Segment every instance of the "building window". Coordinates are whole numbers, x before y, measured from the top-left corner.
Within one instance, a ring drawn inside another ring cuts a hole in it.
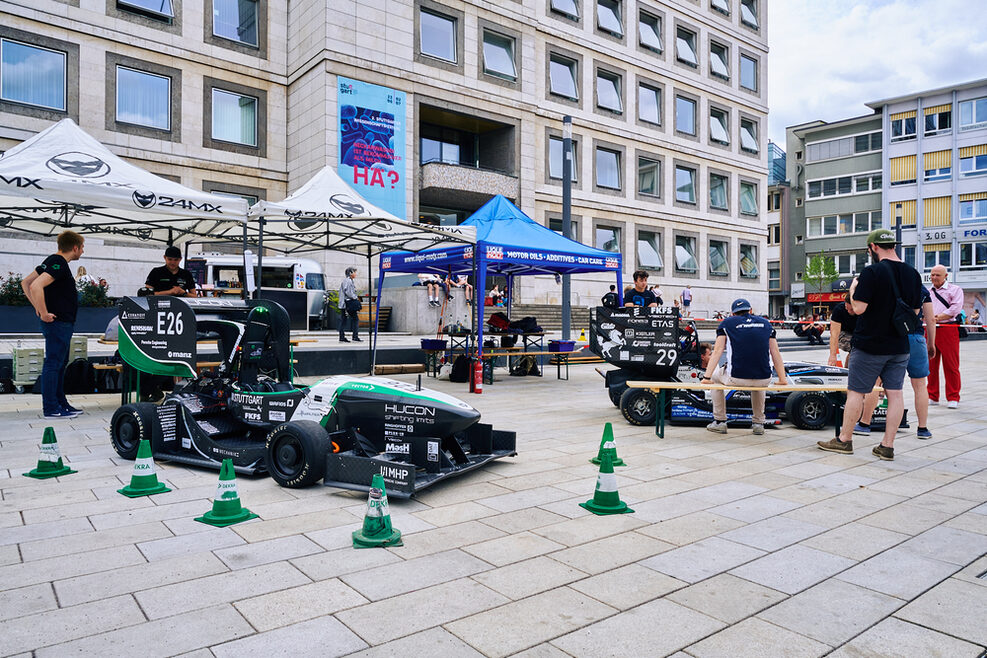
[[[756,183],[740,182],[740,209],[742,214],[751,215],[758,215],[757,187]]]
[[[757,0],[741,0],[741,19],[742,23],[756,30],[759,29],[758,16]]]
[[[563,222],[562,218],[549,218],[549,228],[554,232],[565,237],[563,233]],[[571,239],[576,240],[579,234],[578,225],[578,221],[575,219],[570,219],[570,225]]]
[[[987,194],[985,198],[979,199],[965,200],[961,199],[959,203],[959,224],[970,223],[978,223],[987,221]]]
[[[925,135],[930,136],[947,133],[951,131],[951,110],[950,106],[945,106],[950,109],[931,108],[939,111],[925,111]]]
[[[811,181],[807,182],[808,194],[808,198],[812,199],[827,196],[845,195],[852,194],[853,186],[853,177],[849,176]]]
[[[982,270],[987,269],[987,242],[978,242],[974,243],[964,243],[960,244],[960,270]]]
[[[420,49],[422,54],[453,63],[457,62],[456,42],[457,38],[457,22],[455,18],[420,9]]]
[[[578,100],[578,93],[576,81],[576,61],[557,55],[550,55],[550,93],[574,100]]]
[[[745,55],[740,55],[740,86],[751,91],[757,91],[758,87],[757,72],[758,62],[754,59]]]
[[[759,153],[759,147],[757,131],[757,124],[752,120],[742,119],[740,125],[741,147],[744,151],[755,153]]]
[[[882,180],[882,176],[879,172],[875,174],[868,174],[854,177],[854,188],[856,193],[873,192],[877,192],[881,190]]]
[[[912,112],[912,116],[900,117],[891,119],[891,142],[903,141],[916,138],[916,118]]]
[[[696,34],[683,28],[678,28],[676,34],[676,55],[678,60],[693,67],[698,67],[698,62],[696,43]]]
[[[969,130],[987,126],[987,97],[965,101],[960,102],[960,130]]]
[[[807,219],[808,229],[808,237],[814,237],[865,233],[881,227],[882,221],[882,213],[879,209],[875,211],[851,213],[839,215],[831,215],[823,217],[811,217]]]
[[[691,168],[680,166],[675,166],[676,201],[686,203],[695,204],[696,200],[695,180],[696,176],[696,170]]]
[[[710,240],[709,245],[709,273],[713,276],[724,277],[729,276],[728,251],[728,242],[717,240]]]
[[[710,42],[710,70],[713,75],[726,79],[730,79],[729,49],[725,46],[715,42]]]
[[[916,264],[916,258],[915,260],[916,251],[916,247],[912,246],[903,246],[902,251],[902,258],[905,263],[914,268]]]
[[[213,35],[253,46],[258,46],[258,31],[257,27],[258,7],[258,0],[213,0]]]
[[[622,113],[621,88],[621,79],[619,75],[604,71],[597,71],[597,107],[617,113]]]
[[[710,189],[710,207],[715,209],[728,210],[728,184],[729,180],[727,176],[711,173],[709,185]]]
[[[638,161],[638,194],[656,197],[660,196],[660,189],[659,185],[660,177],[660,163],[656,160],[639,156]]]
[[[640,45],[659,53],[663,52],[663,43],[661,35],[661,18],[642,11],[639,16],[639,41]]]
[[[551,0],[551,11],[562,14],[570,18],[578,20],[579,16],[579,12],[577,0]]]
[[[435,127],[434,133],[432,130],[427,131],[430,135],[422,134],[420,146],[420,158],[421,164],[438,163],[457,165],[461,164],[461,148],[457,137],[451,135],[456,131],[450,131],[443,137],[441,128]]]
[[[951,167],[940,167],[942,168],[930,169],[925,169],[924,180],[926,182],[931,182],[949,180],[951,179]]]
[[[726,145],[730,143],[729,133],[728,116],[727,111],[711,107],[710,110],[710,140]]]
[[[623,37],[623,31],[621,17],[621,9],[619,0],[597,0],[597,28],[618,37]]]
[[[960,175],[966,177],[987,174],[987,145],[976,147],[966,147],[960,150]],[[983,151],[981,154],[964,156],[967,149]]]
[[[171,81],[168,77],[156,75],[120,66],[116,67],[116,121],[170,131],[170,87]]]
[[[696,257],[696,238],[686,236],[676,235],[675,240],[675,268],[676,272],[687,273],[696,273],[698,270],[698,263]]]
[[[171,0],[118,0],[117,4],[119,8],[124,9],[135,10],[139,13],[148,15],[155,18],[171,20],[174,16]]]
[[[621,252],[621,242],[620,229],[616,227],[602,226],[597,226],[595,232],[595,248],[611,252]]]
[[[924,247],[924,268],[927,272],[937,265],[943,265],[948,271],[951,266],[951,253],[949,244],[926,244]]]
[[[868,152],[879,151],[882,147],[882,134],[880,131],[854,137],[854,154],[859,154]]]
[[[212,88],[212,139],[251,146],[257,146],[257,98],[243,95]]]
[[[549,178],[563,180],[563,153],[564,139],[556,137],[549,137]],[[574,139],[572,143],[571,176],[571,182],[577,182],[577,171],[576,142]]]
[[[676,96],[676,131],[691,135],[696,135],[696,101],[680,96]]]
[[[659,89],[643,84],[639,84],[638,105],[638,115],[641,120],[656,124],[661,124],[661,93]]]
[[[597,187],[617,190],[621,190],[620,169],[620,153],[615,151],[599,147],[596,148],[596,183]]]
[[[759,275],[757,252],[757,245],[740,244],[740,276],[747,278],[757,278]]]
[[[651,231],[639,230],[637,243],[638,267],[642,269],[654,271],[663,269],[663,260],[661,256],[660,234]]]
[[[66,73],[67,57],[66,53],[37,47],[2,38],[0,42],[0,99],[13,102],[62,111],[66,111]]]
[[[781,228],[780,224],[773,224],[768,226],[768,230],[767,245],[775,245],[780,244],[781,240]]]
[[[513,81],[517,79],[515,60],[515,42],[513,38],[490,31],[483,30],[483,70],[485,74],[491,75]]]
[[[711,8],[720,12],[726,15],[730,15],[730,0],[710,0],[710,4]]]
[[[779,263],[772,263],[768,265],[768,289],[772,291],[781,291],[781,273]]]

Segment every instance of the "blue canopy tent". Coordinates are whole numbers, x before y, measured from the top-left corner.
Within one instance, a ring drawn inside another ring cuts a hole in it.
[[[475,274],[475,309],[474,326],[477,332],[478,352],[482,354],[483,331],[482,302],[487,274],[507,276],[508,309],[510,305],[513,277],[519,275],[558,274],[575,274],[595,272],[615,272],[618,291],[622,291],[621,254],[594,248],[564,237],[531,219],[505,197],[497,195],[485,204],[461,225],[476,227],[476,245],[450,245],[418,252],[396,251],[383,253],[380,262],[380,286],[386,273],[404,273]]]

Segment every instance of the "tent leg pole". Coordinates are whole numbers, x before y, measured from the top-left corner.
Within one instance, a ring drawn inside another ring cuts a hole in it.
[[[371,369],[370,374],[373,375],[376,369],[377,342],[379,333],[379,324],[381,297],[382,286],[385,272],[382,267],[379,267],[378,288],[378,292],[376,302],[376,311],[372,337],[367,337],[372,339],[371,364]]]
[[[257,268],[255,282],[255,290],[252,297],[259,300],[262,283],[263,241],[264,227],[266,223],[264,217],[259,217],[259,224],[258,248],[257,263]],[[306,319],[306,327],[308,326]]]
[[[372,256],[369,246],[367,255],[369,299],[368,304],[368,313],[374,300],[374,295],[372,267]],[[374,375],[375,367],[374,360],[375,352],[374,354],[373,340],[368,336],[368,358],[370,365],[369,375]],[[357,322],[356,330],[358,331],[359,327],[359,318]],[[379,302],[376,309],[379,311]]]

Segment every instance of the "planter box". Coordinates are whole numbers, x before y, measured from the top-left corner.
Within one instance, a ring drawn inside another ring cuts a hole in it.
[[[32,306],[0,306],[0,333],[31,333],[40,334],[40,322]],[[103,333],[110,320],[117,316],[118,310],[116,306],[105,308],[99,308],[83,307],[79,308],[74,329],[74,333]]]

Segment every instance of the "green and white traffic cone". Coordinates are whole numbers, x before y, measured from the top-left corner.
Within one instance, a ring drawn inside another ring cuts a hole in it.
[[[588,460],[593,464],[598,465],[602,464],[603,455],[607,445],[611,446],[610,451],[612,467],[626,466],[625,462],[617,456],[614,437],[611,423],[606,422],[597,457]]]
[[[224,459],[221,468],[216,496],[214,500],[212,510],[194,520],[213,526],[224,527],[252,519],[258,516],[247,509],[242,507],[238,492],[233,464],[231,459]]]
[[[375,474],[373,477],[367,503],[367,507],[362,529],[352,532],[353,548],[360,548],[402,546],[401,531],[392,528],[384,480],[380,474]]]
[[[54,429],[47,426],[44,431],[39,457],[36,468],[22,475],[37,479],[46,479],[76,473],[78,472],[71,469],[64,464],[61,456]]]
[[[117,491],[121,494],[133,498],[163,493],[172,491],[164,483],[158,481],[149,441],[141,439],[135,463],[131,480],[129,485]]]
[[[593,499],[579,505],[593,513],[598,515],[621,514],[634,512],[619,497],[611,460],[610,453],[604,449],[601,466]],[[616,450],[611,442],[605,448]]]

